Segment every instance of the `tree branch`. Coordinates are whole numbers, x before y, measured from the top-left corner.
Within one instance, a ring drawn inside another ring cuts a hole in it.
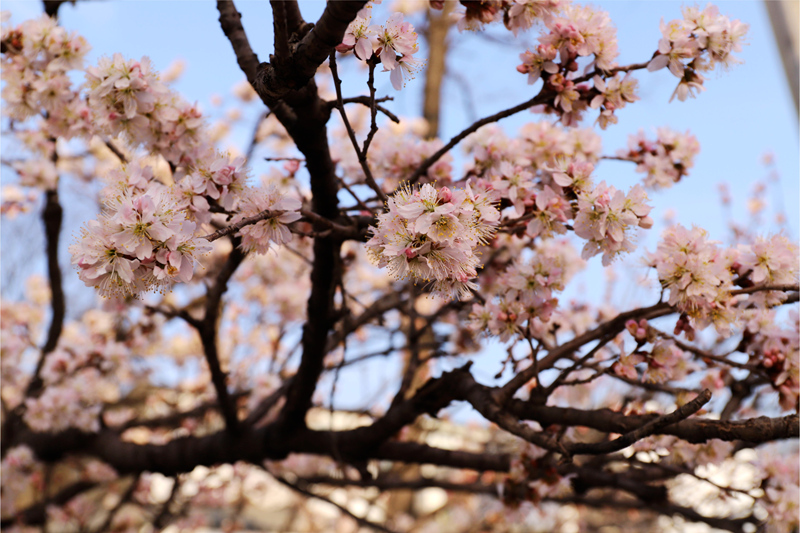
[[[638,428],[619,437],[615,440],[597,443],[575,443],[566,446],[572,455],[591,454],[595,455],[611,453],[627,447],[644,438],[653,434],[670,425],[687,418],[696,412],[711,399],[711,392],[706,388],[697,397],[670,413],[650,421]]]

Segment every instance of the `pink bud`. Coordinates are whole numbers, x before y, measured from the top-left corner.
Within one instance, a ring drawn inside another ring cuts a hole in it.
[[[654,222],[653,218],[648,215],[639,219],[639,226],[645,229],[649,229],[653,227]]]
[[[335,47],[335,50],[341,53],[344,53],[349,51],[353,49],[355,47],[353,46],[347,45],[343,43],[341,43]]]
[[[443,187],[443,188],[439,190],[438,195],[440,199],[444,202],[450,202],[452,198],[452,193],[449,188],[445,187]]]
[[[405,249],[404,248],[404,253],[408,259],[412,259],[416,257],[417,257],[417,252],[413,249],[409,247]]]

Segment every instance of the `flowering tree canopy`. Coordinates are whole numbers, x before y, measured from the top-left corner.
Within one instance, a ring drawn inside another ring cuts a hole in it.
[[[233,1],[217,1],[219,23],[248,82],[236,88],[240,100],[263,102],[250,142],[236,149],[221,149],[226,132],[172,87],[177,71],[158,72],[147,59],[110,52],[93,65],[84,60],[91,43],[56,20],[62,0],[44,2],[46,14],[23,22],[3,15],[2,39],[4,168],[18,180],[3,191],[2,214],[8,219],[41,206],[48,276],[28,276],[24,298],[2,300],[2,526],[15,531],[144,531],[193,529],[331,531],[356,526],[383,531],[545,531],[615,525],[623,531],[676,531],[689,521],[726,531],[797,531],[799,402],[798,245],[788,233],[741,229],[729,244],[702,228],[668,225],[649,249],[636,244],[656,225],[652,198],[665,189],[686,186],[703,139],[665,127],[631,136],[627,148],[605,153],[601,133],[619,123],[618,109],[644,103],[637,80],[663,68],[674,76],[673,105],[703,95],[705,77],[736,64],[749,27],[712,6],[675,8],[642,46],[641,62],[620,65],[616,28],[607,12],[563,0],[431,0],[395,13],[377,0],[330,1],[316,23],[307,22],[296,1],[270,1],[275,42],[267,63],[258,60]],[[501,27],[521,58],[515,74],[532,97],[477,120],[449,140],[437,138],[438,88],[444,72],[445,39]],[[643,304],[588,301],[572,282],[591,261],[610,267],[627,261],[649,274],[639,287]],[[360,387],[359,369],[378,360],[393,370],[380,395],[358,410],[336,407],[337,391]],[[407,90],[416,76],[426,78],[425,123],[398,117],[376,87],[383,78],[397,91]],[[627,162],[639,181],[631,187],[596,178],[595,168],[608,160]],[[94,206],[81,227],[66,233],[64,207],[75,201]],[[524,113],[528,122],[512,135],[496,123]],[[99,302],[85,306],[73,297],[81,281]],[[59,264],[59,248],[68,248],[72,271]],[[421,58],[418,30],[425,36],[430,57]],[[266,158],[269,170],[257,179],[252,170]],[[363,84],[359,94],[344,93],[351,84]]]

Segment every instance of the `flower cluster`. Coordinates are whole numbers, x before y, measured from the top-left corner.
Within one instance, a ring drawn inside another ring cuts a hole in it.
[[[540,78],[544,79],[545,87],[556,94],[552,104],[545,106],[545,111],[558,114],[567,126],[577,123],[590,102],[593,109],[601,108],[599,121],[602,128],[617,121],[613,111],[639,98],[635,95],[637,82],[628,75],[621,79],[618,74],[606,80],[599,74],[594,77],[594,90],[585,85],[577,85],[573,80],[578,67],[577,59],[593,56],[592,62],[586,67],[587,71],[593,67],[602,72],[607,72],[616,66],[615,58],[618,54],[616,32],[607,13],[587,7],[570,5],[564,7],[559,16],[546,17],[544,21],[548,33],[543,33],[539,38],[539,44],[534,51],[528,50],[520,55],[522,62],[517,68],[518,72],[528,75],[528,83],[533,84]]]
[[[778,322],[775,311],[771,309],[745,309],[743,313],[746,330],[744,351],[750,355],[752,361],[755,361],[768,376],[772,385],[778,392],[780,406],[787,410],[796,410],[800,396],[800,330],[797,312],[793,311],[789,313],[788,324],[782,325]]]
[[[715,241],[708,241],[706,231],[696,227],[688,230],[679,224],[665,231],[655,253],[648,257],[649,264],[657,270],[659,280],[663,288],[669,290],[669,304],[676,306],[682,312],[694,319],[696,324],[703,327],[712,321],[722,333],[734,318],[729,302],[732,277],[729,258],[718,249]]]
[[[777,285],[797,283],[798,273],[798,250],[797,245],[783,235],[774,235],[768,238],[759,237],[750,245],[743,245],[739,247],[739,255],[737,259],[739,275],[749,275],[750,281],[756,284],[764,283]]]
[[[421,138],[401,125],[379,129],[372,141],[367,157],[370,169],[376,177],[380,177],[379,181],[384,191],[391,191],[397,188],[401,182],[414,172],[424,160],[442,147],[442,141],[438,139],[426,140]],[[337,146],[340,159],[339,166],[350,183],[359,183],[364,181],[363,170],[348,139],[342,147]],[[448,153],[431,166],[421,178],[421,182],[437,182],[441,184],[449,184],[452,180],[452,155]]]
[[[578,194],[578,213],[575,219],[574,230],[576,235],[588,240],[582,253],[584,259],[603,253],[603,265],[608,266],[619,254],[631,251],[635,248],[632,238],[632,230],[638,227],[647,229],[653,226],[653,220],[648,215],[652,208],[645,203],[648,198],[643,188],[636,184],[627,195],[602,181],[595,189]]]
[[[554,291],[562,291],[569,281],[584,265],[573,246],[566,240],[556,240],[550,239],[536,244],[533,256],[527,259],[517,258],[498,279],[499,292],[496,299],[485,304],[474,304],[471,315],[471,328],[477,332],[485,332],[500,336],[501,340],[508,340],[524,334],[530,328],[534,328],[534,319],[539,324],[549,321],[552,313],[558,305],[558,300],[554,296]]]
[[[27,445],[20,445],[9,449],[2,459],[1,467],[3,474],[0,482],[3,498],[2,508],[4,513],[14,512],[30,505],[30,493],[37,494],[44,490],[46,480],[43,465],[37,461],[32,450]]]
[[[357,17],[349,25],[343,38],[343,42],[337,47],[338,51],[343,52],[353,50],[357,58],[363,61],[369,61],[375,55],[383,66],[385,72],[391,72],[390,77],[391,83],[396,90],[400,90],[404,87],[406,79],[412,79],[416,73],[422,66],[423,62],[412,56],[418,51],[417,35],[412,24],[403,20],[403,14],[398,12],[391,15],[384,26],[370,25],[371,19],[371,5],[360,11]]]
[[[474,31],[482,29],[484,25],[497,21],[503,21],[507,29],[517,36],[519,32],[529,29],[538,21],[543,21],[558,13],[567,0],[486,0],[479,2],[466,2],[462,4],[464,10],[458,10],[452,14],[459,31]],[[442,9],[445,2],[431,2],[431,7]]]
[[[210,201],[227,210],[232,210],[244,189],[248,177],[244,156],[239,156],[234,158],[228,153],[223,153],[210,150],[198,159],[192,166],[187,169],[187,175],[178,182],[177,186],[180,191],[181,199],[178,204],[179,208],[187,211],[187,216],[201,223],[209,222],[211,216],[210,209]]]
[[[768,523],[778,531],[791,531],[800,527],[800,481],[798,463],[798,456],[797,452],[785,454],[778,451],[774,446],[760,447],[758,451],[759,457],[756,463],[756,471],[761,482],[762,496],[757,502],[765,508]]]
[[[254,251],[260,254],[264,254],[269,250],[272,243],[279,246],[292,240],[292,235],[286,225],[301,218],[299,211],[301,203],[298,199],[282,194],[273,183],[262,189],[249,189],[243,196],[238,213],[232,220],[233,225],[247,218],[262,214],[269,210],[271,215],[256,223],[244,226],[239,232],[242,238],[241,248],[249,252]]]
[[[701,10],[697,7],[686,7],[682,9],[683,19],[675,19],[666,24],[662,21],[661,26],[662,38],[659,42],[657,53],[647,66],[648,70],[654,71],[667,67],[680,81],[671,99],[677,96],[680,101],[684,101],[688,96],[695,97],[694,91],[702,91],[704,78],[700,73],[711,71],[720,63],[724,68],[739,62],[732,53],[741,51],[741,44],[748,29],[748,25],[720,14],[717,7],[710,4]]]
[[[88,100],[95,126],[100,131],[109,135],[123,134],[131,146],[143,145],[154,153],[159,153],[175,165],[190,165],[208,151],[202,116],[196,105],[190,104],[163,84],[151,66],[149,58],[144,57],[140,60],[127,60],[120,54],[114,54],[113,58],[102,57],[97,66],[86,69]]]
[[[698,369],[697,365],[693,364],[673,341],[658,339],[653,344],[649,352],[643,351],[637,351],[629,354],[623,353],[613,367],[614,373],[630,380],[639,380],[639,375],[635,366],[645,363],[646,367],[641,377],[641,381],[655,383],[665,383],[672,380],[681,380],[691,372]],[[637,334],[643,328],[637,327]]]
[[[210,250],[208,242],[193,235],[197,224],[187,218],[179,208],[170,189],[153,182],[145,191],[121,190],[107,201],[105,214],[98,220],[89,221],[82,231],[82,236],[70,249],[73,264],[78,266],[79,276],[87,286],[96,287],[103,296],[124,295],[137,295],[150,289],[167,287],[177,280],[186,282],[192,279],[197,256]]]
[[[630,73],[621,78],[618,72],[614,77],[605,79],[598,75],[594,76],[593,81],[595,90],[599,93],[590,100],[590,107],[594,109],[600,109],[601,111],[597,121],[602,129],[606,129],[609,124],[616,124],[618,120],[613,112],[624,107],[628,103],[632,103],[640,98],[635,94],[638,87],[638,81],[632,77]]]
[[[629,137],[628,144],[628,150],[620,150],[617,156],[633,161],[637,163],[636,171],[646,174],[644,181],[645,186],[652,189],[663,189],[668,188],[688,174],[688,170],[694,165],[694,157],[700,152],[700,147],[696,137],[688,132],[684,134],[673,131],[665,127],[657,128],[657,139],[648,141],[643,131]]]
[[[56,166],[51,160],[39,159],[26,159],[13,165],[20,178],[20,186],[32,187],[44,190],[56,190],[58,181],[58,172]]]
[[[480,262],[476,253],[478,247],[486,243],[493,233],[500,214],[485,195],[474,193],[469,185],[464,189],[436,188],[429,183],[416,188],[405,185],[387,200],[387,210],[378,216],[378,225],[371,228],[373,236],[367,244],[368,254],[372,262],[380,267],[388,267],[391,275],[396,279],[412,278],[416,280],[433,281],[432,292],[441,296],[466,298],[477,286],[474,282]]]
[[[77,133],[91,130],[91,122],[86,105],[72,88],[68,72],[82,68],[84,57],[90,48],[84,38],[74,33],[70,34],[49,17],[43,16],[38,19],[26,21],[14,29],[5,25],[2,30],[2,78],[5,83],[2,93],[5,114],[16,120],[24,120],[45,111],[47,118],[44,122],[51,135],[70,138]]]

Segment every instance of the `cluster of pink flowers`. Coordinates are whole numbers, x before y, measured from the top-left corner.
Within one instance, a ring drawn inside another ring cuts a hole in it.
[[[653,221],[649,214],[651,207],[646,204],[647,196],[643,188],[637,184],[626,194],[602,182],[591,191],[581,192],[578,196],[578,213],[575,219],[574,230],[576,235],[588,240],[582,251],[582,257],[586,259],[603,252],[603,265],[607,266],[620,254],[634,250],[633,231],[638,227],[647,229],[653,226]]]
[[[704,327],[711,321],[723,333],[734,318],[730,305],[729,293],[732,287],[732,279],[730,259],[717,248],[717,241],[707,241],[707,232],[694,226],[691,231],[678,224],[665,231],[655,253],[648,257],[649,264],[657,270],[659,280],[663,288],[669,290],[668,302],[693,319],[696,325]]]
[[[424,65],[422,61],[413,57],[418,50],[417,35],[412,24],[403,20],[403,14],[398,12],[391,15],[384,26],[370,25],[371,19],[371,5],[360,11],[356,19],[351,22],[347,29],[342,42],[336,49],[341,52],[353,50],[357,58],[363,61],[369,61],[375,55],[383,66],[385,72],[391,72],[390,79],[393,86],[396,90],[401,90],[405,85],[406,79],[413,79],[415,74]]]
[[[2,58],[2,78],[5,83],[2,93],[5,114],[16,120],[22,121],[45,111],[47,117],[44,123],[50,135],[68,138],[91,130],[91,122],[88,109],[74,89],[67,72],[82,68],[84,57],[90,48],[84,38],[59,27],[54,19],[42,15],[39,19],[29,20],[14,28],[3,25],[1,40],[4,51]]]
[[[96,372],[90,369],[80,374],[80,380],[71,381],[71,386],[47,387],[39,398],[30,398],[25,401],[26,410],[24,416],[25,423],[34,431],[47,432],[57,432],[65,430],[71,427],[90,432],[97,432],[100,427],[100,413],[103,405],[84,398],[85,393],[93,396],[92,388],[97,385]]]
[[[767,238],[758,236],[753,244],[740,246],[737,260],[738,266],[738,273],[743,276],[748,274],[750,281],[756,284],[790,284],[797,283],[798,273],[798,250],[797,245],[784,235],[777,234]]]
[[[657,139],[648,141],[644,132],[640,130],[637,135],[630,135],[628,142],[628,150],[620,150],[617,156],[633,161],[637,163],[636,171],[646,174],[644,181],[645,186],[652,189],[665,189],[680,181],[682,177],[688,175],[688,170],[694,165],[694,158],[700,151],[699,143],[695,136],[687,132],[683,134],[673,131],[665,127],[657,128]]]
[[[372,228],[373,237],[367,243],[368,257],[380,267],[388,267],[393,278],[433,281],[432,293],[448,298],[453,297],[467,298],[477,286],[472,280],[477,277],[477,269],[481,264],[475,251],[492,236],[500,215],[487,197],[479,193],[474,193],[469,185],[464,189],[435,188],[432,184],[425,184],[418,188],[404,186],[387,200],[387,210],[378,216],[378,226]]]
[[[733,282],[745,286],[756,284],[795,284],[798,276],[797,246],[784,236],[776,235],[769,238],[758,237],[752,245],[741,245],[737,248],[719,249],[716,241],[708,241],[706,231],[695,227],[689,230],[678,224],[665,231],[655,253],[649,255],[647,259],[650,266],[656,268],[661,286],[669,290],[669,303],[676,306],[683,314],[676,327],[676,334],[683,330],[692,338],[695,328],[702,329],[713,323],[720,334],[728,334],[731,326],[738,323],[747,307],[766,308],[776,305],[785,299],[785,293],[778,291],[760,291],[747,296],[747,306],[737,305],[741,297],[732,298],[730,293],[734,288]]]
[[[398,129],[385,128],[378,130],[371,143],[367,158],[371,170],[378,180],[384,191],[392,191],[418,167],[421,162],[441,148],[443,144],[440,139],[424,140],[410,132],[397,131]],[[347,177],[349,183],[359,183],[364,181],[364,172],[348,140],[342,146],[338,147],[339,163],[343,175]],[[429,181],[448,185],[452,180],[452,155],[448,153],[431,166],[421,180],[422,184]]]
[[[489,191],[496,199],[514,208],[506,212],[510,220],[528,217],[527,234],[532,237],[566,233],[566,222],[574,216],[571,203],[562,187],[570,187],[575,193],[591,186],[590,175],[594,168],[588,161],[598,160],[601,147],[600,137],[589,129],[563,129],[544,122],[528,124],[521,129],[521,139],[510,139],[498,128],[487,127],[480,130],[466,141],[466,148],[474,158],[467,164],[467,174],[479,176],[478,183]]]
[[[545,498],[561,498],[569,496],[574,490],[572,484],[573,474],[563,475],[559,474],[556,463],[543,449],[523,441],[514,444],[519,449],[513,451],[509,472],[499,489],[499,495],[506,505],[516,507],[521,503],[520,499],[524,493],[525,500],[536,503]],[[521,486],[525,487],[525,491],[520,490]]]
[[[777,390],[781,407],[787,410],[795,410],[800,398],[800,331],[797,312],[793,311],[789,313],[789,324],[781,325],[777,319],[776,312],[771,309],[745,309],[742,314],[747,334],[745,338],[746,343],[744,350],[767,374],[773,387]]]
[[[35,431],[59,431],[72,427],[92,432],[100,430],[100,413],[105,402],[115,402],[119,398],[121,386],[130,382],[131,371],[129,358],[130,348],[116,339],[117,331],[111,316],[98,310],[92,310],[85,313],[80,323],[71,322],[67,324],[56,349],[47,355],[40,375],[46,387],[40,396],[26,399],[24,421]]]
[[[506,162],[534,173],[551,165],[554,160],[562,159],[579,161],[596,162],[601,155],[602,143],[600,136],[590,128],[562,128],[544,121],[527,124],[521,128],[519,138],[509,138],[498,125],[491,125],[483,127],[464,141],[464,148],[471,157],[465,169],[468,175],[480,177],[492,171],[498,171],[501,164]]]
[[[615,124],[619,121],[614,113],[617,109],[623,108],[628,103],[632,103],[640,98],[635,94],[638,87],[638,81],[632,77],[630,73],[626,74],[623,78],[618,72],[613,77],[605,79],[598,75],[594,76],[593,81],[595,90],[599,93],[590,100],[590,108],[601,110],[599,115],[597,121],[601,129],[606,129],[609,124]]]
[[[476,31],[482,29],[484,25],[498,21],[503,21],[507,29],[513,32],[515,36],[521,31],[531,28],[536,22],[548,19],[557,13],[569,0],[483,0],[479,2],[466,2],[462,4],[464,10],[457,10],[452,15],[460,31]],[[443,9],[444,1],[431,1],[431,6],[435,9]]]
[[[253,251],[260,254],[266,253],[270,248],[271,244],[280,245],[290,242],[292,237],[287,225],[301,218],[299,211],[301,204],[299,200],[280,191],[275,184],[269,184],[266,188],[248,190],[242,197],[237,214],[231,222],[234,224],[246,218],[254,216],[268,210],[275,214],[254,224],[244,226],[239,232],[242,238],[241,247],[248,252]]]
[[[102,57],[96,67],[86,68],[88,99],[95,126],[99,131],[111,136],[122,134],[132,146],[143,145],[152,152],[161,154],[174,165],[189,165],[201,157],[196,151],[205,152],[208,141],[204,136],[203,119],[196,105],[190,104],[159,81],[158,73],[152,70],[149,58],[145,57],[138,61],[125,59],[121,54],[114,54],[113,58]]]
[[[573,246],[566,240],[557,240],[551,239],[537,243],[533,250],[533,255],[526,259],[519,257],[500,275],[497,284],[496,298],[483,304],[473,304],[470,327],[473,331],[487,333],[498,336],[504,341],[523,336],[531,329],[539,329],[538,325],[549,321],[559,302],[554,296],[554,291],[562,291],[569,281],[584,265]]]
[[[692,363],[686,355],[673,341],[660,339],[655,340],[649,339],[653,343],[649,351],[638,350],[631,353],[622,353],[613,366],[614,373],[630,380],[658,383],[664,383],[674,380],[680,380],[686,377],[689,373],[699,369],[698,365]],[[650,335],[645,334],[643,339],[640,330],[646,329],[646,323],[643,329],[639,323],[633,336],[641,343],[647,342]],[[636,366],[646,364],[640,379]]]
[[[27,445],[20,445],[8,450],[2,460],[1,466],[3,475],[0,479],[0,487],[2,487],[3,502],[2,507],[4,513],[13,512],[19,509],[26,504],[30,493],[38,493],[45,488],[45,479],[43,465],[36,460],[32,450]]]
[[[575,218],[574,228],[576,235],[589,241],[582,250],[584,259],[604,252],[603,264],[608,266],[619,254],[633,250],[633,235],[636,227],[650,228],[653,223],[644,189],[640,186],[633,187],[627,195],[604,183],[594,186],[591,175],[601,150],[600,138],[590,130],[573,129],[566,131],[545,123],[525,125],[522,132],[522,139],[509,140],[498,128],[481,129],[467,141],[467,148],[475,155],[475,162],[468,165],[468,174],[480,176],[476,183],[494,197],[513,209],[504,210],[510,221],[517,219],[528,220],[525,233],[530,237],[545,237],[566,233],[568,220]]]
[[[800,480],[798,464],[798,455],[796,451],[787,453],[775,449],[776,445],[758,448],[758,458],[755,466],[763,496],[757,502],[764,507],[767,512],[767,522],[778,531],[791,531],[800,526]]]
[[[20,178],[19,185],[27,187],[32,187],[44,190],[56,190],[58,181],[58,172],[56,166],[51,160],[41,159],[26,159],[13,165]]]
[[[741,44],[748,29],[748,25],[720,14],[717,7],[710,4],[701,10],[697,7],[686,7],[682,9],[683,19],[675,19],[666,24],[662,21],[661,26],[662,38],[659,42],[657,53],[647,66],[648,70],[653,71],[667,67],[680,81],[672,97],[677,96],[680,101],[696,95],[691,91],[702,91],[704,78],[700,73],[713,70],[717,64],[727,67],[738,62],[732,53],[741,51]]]
[[[598,120],[603,130],[610,123],[616,123],[615,111],[638,99],[635,93],[638,84],[630,75],[620,78],[619,74],[609,78],[598,74],[594,78],[594,90],[585,85],[578,85],[573,81],[579,58],[593,56],[592,62],[586,67],[587,71],[594,67],[597,71],[608,72],[616,66],[615,58],[618,54],[616,32],[607,13],[587,7],[569,5],[563,8],[560,16],[549,16],[543,19],[548,33],[543,33],[539,38],[539,44],[534,51],[528,50],[520,55],[522,62],[517,68],[520,73],[528,75],[528,83],[533,84],[540,78],[544,79],[545,87],[556,94],[552,106],[545,106],[544,111],[558,114],[565,124],[572,125],[578,122],[587,106],[601,110]]]
[[[77,265],[80,277],[86,285],[96,287],[103,296],[124,295],[137,295],[150,289],[167,287],[177,280],[185,282],[191,280],[198,256],[211,250],[208,241],[194,236],[196,223],[186,218],[185,211],[179,210],[171,191],[157,183],[151,183],[147,190],[123,189],[107,200],[105,214],[98,220],[89,221],[82,231],[82,236],[70,249],[73,264]]]
[[[240,156],[234,158],[228,153],[221,153],[209,148],[192,166],[187,169],[187,175],[177,183],[181,198],[178,203],[178,207],[187,211],[187,216],[201,223],[207,223],[211,217],[210,207],[212,203],[219,207],[229,210],[233,209],[245,188],[248,177],[245,158]]]

